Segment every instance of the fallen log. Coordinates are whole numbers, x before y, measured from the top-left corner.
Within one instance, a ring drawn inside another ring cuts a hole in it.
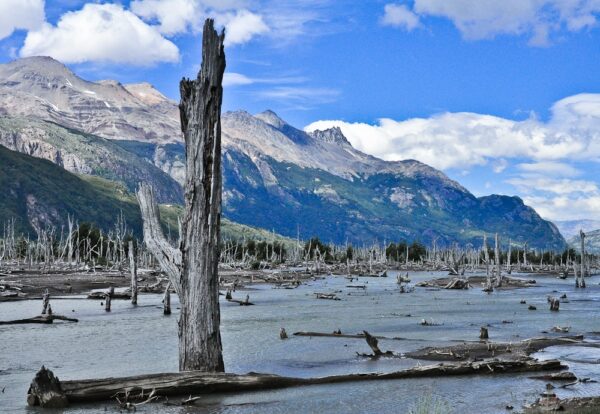
[[[66,316],[51,314],[41,315],[35,317],[16,320],[4,321],[0,321],[0,325],[30,324],[35,324],[33,323],[42,324],[50,324],[54,322],[54,320],[61,320],[71,322],[78,322],[78,319],[66,317]]]
[[[517,359],[551,346],[566,345],[583,345],[583,336],[570,336],[566,337],[546,338],[547,337],[534,338],[512,343],[501,343],[479,342],[466,343],[444,347],[428,347],[418,350],[406,353],[405,356],[409,358],[437,361],[471,360],[496,357],[500,355],[506,355],[513,359]]]
[[[87,294],[87,299],[101,300],[105,300],[108,295],[108,291],[94,291]],[[123,299],[127,300],[131,299],[131,291],[127,290],[123,291],[114,291],[111,296],[111,299]]]
[[[315,293],[317,299],[336,300],[342,300],[334,293]]]
[[[251,306],[255,304],[249,301],[249,295],[246,295],[246,296],[245,300],[241,300],[230,298],[225,299],[229,302],[236,303],[237,303],[241,306]]]
[[[364,333],[354,334],[345,334],[333,332],[333,333],[316,332],[306,331],[293,332],[294,337],[295,336],[322,337],[331,337],[346,338],[361,339],[365,339]],[[393,340],[405,340],[405,338],[397,337],[374,336],[374,337],[378,339]]]
[[[225,392],[238,392],[273,389],[300,386],[341,383],[357,381],[381,380],[468,375],[482,375],[561,370],[566,367],[558,360],[539,361],[527,359],[514,361],[487,360],[476,362],[442,363],[433,365],[419,366],[405,370],[387,373],[350,374],[316,378],[297,378],[257,373],[239,374],[187,371],[176,373],[164,373],[117,378],[59,381],[52,372],[42,367],[32,382],[27,395],[27,401],[30,406],[39,406],[49,408],[47,395],[44,387],[39,387],[49,378],[54,378],[57,386],[52,389],[54,401],[66,399],[67,403],[85,403],[111,400],[122,395],[136,393],[147,396],[151,393],[157,396],[163,397]]]

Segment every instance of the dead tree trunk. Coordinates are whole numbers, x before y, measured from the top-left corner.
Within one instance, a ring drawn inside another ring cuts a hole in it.
[[[112,286],[111,285],[106,295],[105,296],[105,310],[106,312],[110,312],[111,310],[111,304],[112,298],[114,295],[114,287]]]
[[[132,241],[129,241],[128,248],[129,252],[129,256],[131,277],[131,302],[133,305],[137,305],[137,299],[138,291],[137,282],[137,267],[134,249],[134,245]]]
[[[581,230],[580,229],[581,249],[581,260],[580,275],[580,279],[578,282],[576,277],[576,287],[584,288],[586,287],[585,278],[584,280],[585,272],[585,233]]]
[[[170,315],[171,313],[171,309],[170,292],[171,282],[169,282],[166,287],[163,299],[163,314],[166,315]]]
[[[44,315],[48,313],[51,314],[51,309],[49,304],[49,300],[50,296],[48,289],[46,289],[46,290],[42,297],[42,302],[43,308],[41,314]]]
[[[181,309],[179,324],[179,370],[224,371],[220,326],[220,312],[218,298],[218,252],[221,205],[221,132],[220,117],[222,98],[222,80],[225,67],[224,32],[219,35],[214,29],[212,19],[207,19],[204,26],[201,69],[196,80],[183,79],[180,84],[181,99],[180,106],[181,124],[186,146],[185,210],[181,224],[179,249],[174,249],[166,239],[161,228],[158,209],[151,187],[141,185],[138,196],[144,224],[144,240],[150,251],[155,255],[163,270],[169,277],[180,299]]]

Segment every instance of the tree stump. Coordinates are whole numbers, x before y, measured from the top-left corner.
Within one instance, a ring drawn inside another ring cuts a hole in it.
[[[166,287],[163,299],[163,314],[166,315],[170,315],[171,313],[170,289],[171,284],[170,282],[169,282]]]
[[[46,289],[45,292],[42,297],[42,304],[43,306],[41,314],[43,315],[47,314],[49,307],[49,301],[50,295],[48,289]],[[51,309],[50,312],[51,314]]]
[[[280,339],[285,340],[283,339],[288,339],[288,336],[286,331],[285,328],[282,327],[280,330]]]
[[[45,408],[63,408],[69,405],[67,398],[63,392],[61,386],[59,379],[49,370],[42,366],[33,379],[27,394],[27,402],[29,406],[39,406]]]
[[[489,339],[489,335],[487,327],[481,327],[480,330],[480,334],[479,338],[482,340],[486,340]]]
[[[114,287],[112,286],[111,285],[106,295],[105,296],[105,310],[106,312],[110,312],[111,310],[111,301],[114,294]]]
[[[383,353],[378,347],[378,339],[371,335],[366,331],[363,331],[367,343],[373,352],[374,356],[379,356],[383,355]]]
[[[553,298],[549,298],[550,308],[551,311],[559,311],[560,304],[560,300],[556,298],[552,297]]]

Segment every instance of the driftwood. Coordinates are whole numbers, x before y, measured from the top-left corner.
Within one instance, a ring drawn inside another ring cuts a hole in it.
[[[308,331],[308,332],[303,331],[293,333],[294,336],[323,337],[331,337],[344,338],[365,339],[365,333],[353,334],[343,334],[339,331],[331,333],[315,332]],[[378,339],[393,340],[403,340],[406,338],[395,337],[373,336]]]
[[[556,373],[534,376],[528,378],[548,381],[575,381],[578,379],[577,378],[574,373],[573,373],[569,371],[566,371],[562,372]]]
[[[74,318],[70,318],[65,316],[52,314],[48,314],[44,315],[41,315],[30,318],[21,319],[17,320],[4,321],[0,321],[0,325],[30,324],[50,324],[57,320],[72,322],[78,322],[78,319]]]
[[[406,357],[425,360],[442,361],[471,360],[496,357],[503,355],[514,359],[524,357],[547,347],[561,345],[574,345],[581,344],[583,340],[583,336],[570,336],[568,337],[546,338],[534,338],[512,343],[501,343],[479,342],[466,343],[445,347],[427,347],[419,350],[406,353]]]
[[[342,383],[358,381],[403,379],[429,377],[439,377],[465,375],[482,375],[561,370],[566,367],[558,360],[537,361],[529,360],[506,361],[488,360],[475,362],[444,363],[415,367],[400,371],[385,373],[351,374],[316,378],[295,378],[266,374],[252,373],[239,375],[235,374],[193,371],[144,375],[128,377],[66,381],[61,382],[56,379],[57,389],[53,390],[54,400],[63,396],[70,403],[85,403],[111,400],[117,395],[127,392],[147,396],[153,393],[157,396],[163,397],[224,392],[239,392],[282,388],[298,386]],[[45,373],[36,375],[29,390],[27,400],[30,405],[39,405],[45,408],[46,395],[43,388],[38,385],[47,376],[54,376],[51,371],[43,369]]]
[[[108,296],[108,292],[104,291],[94,291],[87,294],[87,299],[104,300]],[[112,296],[111,294],[111,299],[120,299],[127,300],[131,299],[131,292],[127,291],[113,291]]]
[[[242,300],[234,299],[230,296],[229,298],[225,297],[228,302],[237,303],[241,306],[251,306],[255,304],[249,301],[249,295],[246,295],[246,296],[245,300]]]
[[[338,300],[342,300],[334,293],[317,293],[319,292],[315,293],[317,299]]]

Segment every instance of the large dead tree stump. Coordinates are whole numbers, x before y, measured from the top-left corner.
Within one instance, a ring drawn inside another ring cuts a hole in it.
[[[224,33],[218,34],[214,29],[213,19],[207,19],[204,26],[201,70],[195,80],[183,79],[180,84],[181,101],[179,106],[181,123],[186,149],[185,209],[181,222],[179,249],[173,248],[165,237],[161,227],[158,208],[151,187],[142,184],[137,194],[144,223],[144,241],[170,279],[179,297],[181,308],[179,323],[179,370],[224,371],[220,330],[220,317],[218,283],[218,269],[222,188],[221,165],[221,126],[220,121],[222,98],[222,81],[225,68]]]
[[[32,382],[28,391],[27,400],[29,406],[40,406],[44,408],[63,408],[69,405],[67,398],[61,388],[60,380],[49,370],[48,371],[43,365],[32,381]]]

